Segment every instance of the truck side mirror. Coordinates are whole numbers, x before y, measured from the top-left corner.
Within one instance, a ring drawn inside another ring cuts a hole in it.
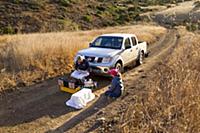
[[[91,41],[89,44],[89,47],[93,46],[92,45]]]

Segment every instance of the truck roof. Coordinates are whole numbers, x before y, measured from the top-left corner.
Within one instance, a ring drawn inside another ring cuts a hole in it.
[[[123,37],[123,38],[127,37],[136,36],[134,34],[130,34],[122,33],[113,33],[109,34],[104,34],[100,36],[104,36],[117,37]]]

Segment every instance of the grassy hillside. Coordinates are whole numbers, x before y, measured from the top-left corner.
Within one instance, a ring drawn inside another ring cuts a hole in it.
[[[76,30],[80,29],[83,30],[108,26],[112,26],[128,24],[133,23],[136,21],[140,20],[139,14],[150,10],[147,8],[141,8],[149,5],[162,4],[162,5],[166,4],[179,2],[181,0],[141,0],[137,1],[127,0],[74,0],[0,0],[0,34],[28,33],[35,32],[47,32],[69,30]]]

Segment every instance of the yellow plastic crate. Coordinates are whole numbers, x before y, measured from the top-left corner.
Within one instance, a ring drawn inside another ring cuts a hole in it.
[[[74,93],[78,92],[80,89],[80,87],[73,89],[66,87],[60,86],[60,90],[66,92],[73,94]]]

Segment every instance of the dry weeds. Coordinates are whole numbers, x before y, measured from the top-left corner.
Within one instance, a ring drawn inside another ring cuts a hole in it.
[[[67,73],[72,69],[73,65],[73,58],[78,50],[82,49],[87,47],[89,42],[96,36],[105,33],[119,32],[126,33],[134,33],[138,35],[139,39],[144,40],[150,43],[150,44],[154,42],[162,35],[167,31],[164,28],[153,26],[135,25],[137,26],[130,26],[109,28],[98,30],[85,31],[73,32],[51,33],[40,34],[38,33],[34,34],[20,35],[12,35],[0,36],[0,91],[9,89],[9,90],[33,84],[39,82],[43,80]]]
[[[183,29],[178,29],[181,36],[180,41],[171,55],[151,72],[149,73],[149,77],[153,80],[149,81],[149,86],[146,86],[147,90],[143,92],[140,90],[136,96],[136,103],[129,106],[127,110],[123,116],[123,118],[119,127],[122,131],[122,132],[129,133],[139,132],[144,133],[156,133],[160,132],[173,133],[196,133],[200,132],[200,51],[200,35],[187,32]]]

